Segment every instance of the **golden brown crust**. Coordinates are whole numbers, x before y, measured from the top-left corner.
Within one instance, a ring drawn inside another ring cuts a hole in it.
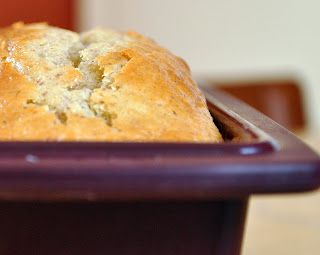
[[[19,69],[19,65],[23,65],[23,70],[35,70],[34,65],[25,53],[26,44],[43,36],[44,30],[32,29],[22,23],[0,31],[0,140],[36,140],[83,141],[87,140],[98,141],[183,141],[206,142],[221,142],[221,136],[214,124],[208,110],[203,96],[191,77],[189,68],[183,60],[173,55],[150,40],[138,34],[131,32],[125,35],[130,39],[127,45],[113,50],[97,57],[97,61],[100,69],[106,71],[111,70],[116,63],[121,63],[121,69],[112,76],[112,87],[98,87],[93,89],[87,102],[90,107],[96,104],[102,104],[108,111],[108,116],[86,116],[69,111],[59,112],[52,111],[43,105],[27,103],[37,93],[38,85]],[[64,81],[75,79],[81,75],[77,67],[65,67]],[[7,50],[14,46],[14,50]]]

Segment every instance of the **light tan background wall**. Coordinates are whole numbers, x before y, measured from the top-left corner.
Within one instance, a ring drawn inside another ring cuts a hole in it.
[[[154,38],[174,52],[187,60],[195,74],[210,73],[218,78],[250,77],[269,74],[273,75],[294,74],[304,83],[309,115],[309,120],[313,129],[320,127],[320,79],[320,1],[314,0],[266,0],[262,1],[250,0],[160,0],[80,0],[80,8],[79,29],[82,30],[100,25],[126,30],[132,28]]]

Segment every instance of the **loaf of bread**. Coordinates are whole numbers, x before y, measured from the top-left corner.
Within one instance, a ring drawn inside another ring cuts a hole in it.
[[[100,28],[81,34],[39,23],[26,25],[22,23],[16,23],[9,27],[0,29],[0,141],[137,141],[146,142],[150,141],[219,142],[223,139],[214,124],[207,108],[205,99],[191,77],[189,68],[185,62],[151,40],[133,32],[122,33]]]

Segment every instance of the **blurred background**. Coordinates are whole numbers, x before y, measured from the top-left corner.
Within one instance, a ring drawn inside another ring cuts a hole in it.
[[[194,77],[201,86],[208,86],[226,91],[241,99],[269,116],[292,131],[317,151],[320,151],[320,94],[320,56],[320,17],[319,13],[320,1],[314,0],[266,0],[262,1],[250,0],[173,0],[61,0],[49,1],[33,0],[22,0],[18,1],[2,1],[2,12],[0,16],[0,26],[4,26],[20,20],[25,22],[46,21],[53,25],[80,31],[97,26],[104,26],[122,30],[134,29],[152,38],[186,60],[192,69]],[[244,255],[265,254],[320,254],[320,192],[311,194],[255,197],[251,200],[243,251]]]

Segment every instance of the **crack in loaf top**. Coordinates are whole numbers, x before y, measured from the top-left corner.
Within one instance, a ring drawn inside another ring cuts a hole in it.
[[[121,33],[106,29],[99,28],[80,34],[40,23],[27,25],[18,23],[0,30],[0,140],[114,141],[175,141],[220,142],[221,137],[211,118],[203,96],[191,77],[189,68],[184,61],[145,37],[133,32]]]

